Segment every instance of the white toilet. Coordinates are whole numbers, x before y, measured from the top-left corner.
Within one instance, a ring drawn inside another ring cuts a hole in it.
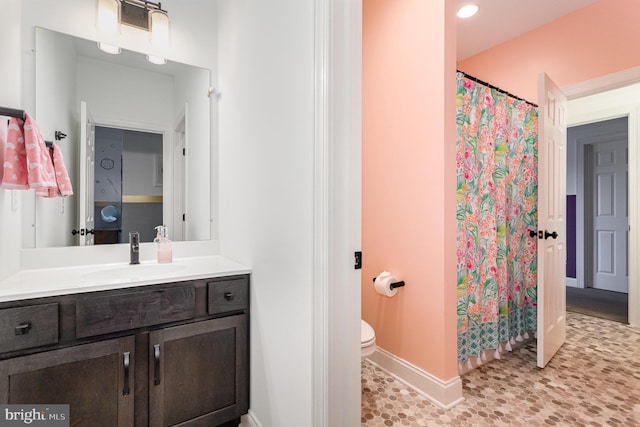
[[[369,356],[374,353],[376,348],[375,337],[375,332],[373,328],[365,321],[361,319],[361,356],[365,357]]]

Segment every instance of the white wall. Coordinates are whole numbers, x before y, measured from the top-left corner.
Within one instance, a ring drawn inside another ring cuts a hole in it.
[[[123,137],[123,184],[122,195],[147,195],[162,196],[162,186],[156,186],[154,181],[156,156],[163,156],[162,143],[162,137],[157,134],[125,131]]]
[[[21,87],[22,77],[20,67],[16,65],[20,63],[20,32],[21,0],[3,0],[0,16],[0,50],[3,56],[0,62],[0,106],[15,108],[21,108]],[[18,192],[0,189],[0,279],[7,277],[17,271],[19,267],[19,251],[21,243],[20,231],[22,223],[20,213]]]
[[[314,21],[313,0],[277,0],[257,2],[248,0],[221,0],[219,4],[220,21],[219,52],[221,98],[219,102],[220,116],[219,152],[220,156],[220,237],[221,253],[252,267],[251,298],[251,414],[263,427],[296,427],[312,425],[312,335],[313,228],[314,112]]]
[[[577,146],[575,142],[568,139],[567,142],[567,167],[566,171],[567,175],[566,191],[567,195],[576,195],[577,187],[576,189],[577,177]]]

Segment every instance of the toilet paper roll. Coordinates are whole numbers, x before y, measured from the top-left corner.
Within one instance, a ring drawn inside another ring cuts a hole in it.
[[[376,277],[374,282],[374,286],[377,293],[385,296],[390,297],[394,296],[397,292],[398,288],[391,289],[391,284],[396,282],[389,272],[384,271]]]

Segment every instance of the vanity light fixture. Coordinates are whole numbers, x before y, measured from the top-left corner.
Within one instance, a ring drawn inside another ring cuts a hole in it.
[[[476,4],[468,4],[463,6],[458,10],[457,15],[460,18],[469,18],[473,16],[478,12],[479,8]]]

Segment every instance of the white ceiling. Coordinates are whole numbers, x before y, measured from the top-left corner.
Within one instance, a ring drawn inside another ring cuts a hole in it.
[[[513,38],[574,11],[597,1],[598,0],[456,0],[458,6],[472,3],[479,6],[479,12],[473,17],[466,19],[457,18],[457,59],[462,60]]]

